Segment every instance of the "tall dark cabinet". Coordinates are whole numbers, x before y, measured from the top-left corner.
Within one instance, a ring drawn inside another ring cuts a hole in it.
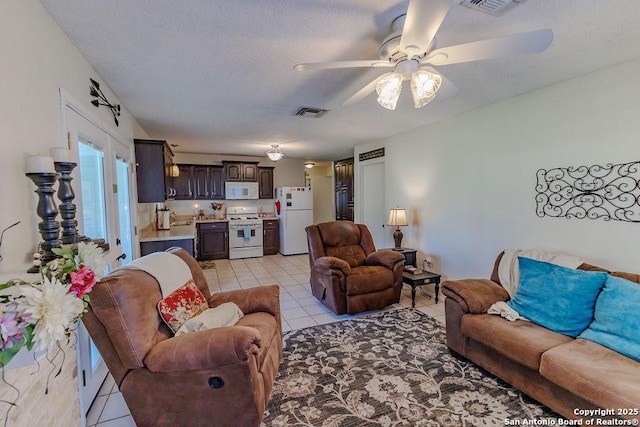
[[[354,199],[353,195],[354,177],[354,158],[349,158],[335,162],[335,167],[334,171],[335,175],[335,188],[336,210],[336,220],[346,220],[353,221],[354,217]]]
[[[166,141],[160,140],[148,140],[134,139],[136,166],[136,172],[139,203],[148,203],[163,202],[173,196],[173,189],[174,185],[173,180],[169,173],[169,169],[173,163],[173,153]]]
[[[274,199],[274,194],[273,177],[274,167],[258,167],[259,196],[260,199]]]
[[[278,253],[279,247],[279,221],[280,220],[276,219],[263,220],[263,251],[264,255],[273,255]]]

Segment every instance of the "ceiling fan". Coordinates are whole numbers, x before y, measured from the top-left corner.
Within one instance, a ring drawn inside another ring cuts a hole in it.
[[[441,48],[437,48],[435,35],[455,0],[409,0],[407,13],[396,18],[392,24],[392,33],[384,39],[379,49],[380,59],[296,64],[293,68],[300,71],[364,67],[395,68],[390,72],[382,74],[352,96],[342,105],[349,105],[359,101],[375,90],[378,95],[378,102],[384,107],[394,111],[404,80],[411,80],[411,88],[415,107],[419,108],[432,101],[443,83],[454,92],[459,90],[441,74],[429,66],[448,65],[502,57],[536,53],[546,50],[553,41],[553,32],[549,29],[542,29]]]

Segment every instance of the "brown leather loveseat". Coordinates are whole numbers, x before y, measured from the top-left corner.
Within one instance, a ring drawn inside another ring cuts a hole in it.
[[[615,351],[591,341],[562,335],[528,321],[518,320],[511,322],[499,316],[485,313],[493,303],[510,300],[509,293],[501,286],[498,276],[498,265],[503,254],[499,254],[490,280],[474,279],[445,281],[442,285],[442,293],[447,296],[445,304],[447,345],[454,353],[463,356],[496,375],[567,418],[574,419],[632,418],[640,419],[637,412],[640,407],[640,363]],[[606,415],[587,412],[600,408],[632,412]],[[615,275],[640,284],[640,275],[626,273],[610,273]],[[585,270],[607,271],[585,263],[577,268]]]
[[[405,259],[401,253],[390,250],[376,251],[371,234],[366,226],[348,221],[333,221],[306,227],[311,271],[311,293],[326,306],[337,314],[353,314],[369,310],[383,308],[399,301],[403,284],[402,275]]]
[[[156,306],[162,297],[158,280],[141,270],[116,270],[96,284],[92,292],[89,310],[82,319],[122,394],[137,426],[258,426],[262,420],[282,355],[283,345],[278,286],[269,286],[219,293],[211,296],[207,282],[199,265],[183,248],[173,248],[168,251],[182,258],[188,265],[195,283],[207,300],[209,307],[215,307],[226,302],[235,302],[245,314],[236,325],[187,333],[175,336],[161,319]]]

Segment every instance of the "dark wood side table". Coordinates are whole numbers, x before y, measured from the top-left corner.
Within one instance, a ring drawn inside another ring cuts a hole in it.
[[[412,298],[412,307],[415,308],[415,293],[417,287],[429,284],[434,284],[435,292],[435,302],[438,303],[439,283],[440,283],[441,275],[431,272],[425,271],[419,274],[414,274],[407,272],[403,272],[403,283],[409,284],[411,286]]]
[[[385,248],[385,250],[394,250],[394,251],[402,253],[405,257],[406,263],[406,265],[411,265],[415,267],[417,267],[417,256],[416,258],[417,251],[416,249],[406,248]]]

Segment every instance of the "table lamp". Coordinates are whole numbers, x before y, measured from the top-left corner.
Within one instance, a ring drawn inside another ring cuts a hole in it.
[[[388,225],[396,226],[396,230],[394,231],[393,236],[395,244],[395,249],[400,249],[403,236],[403,234],[400,229],[400,226],[407,226],[406,210],[401,208],[391,208],[388,221]]]

